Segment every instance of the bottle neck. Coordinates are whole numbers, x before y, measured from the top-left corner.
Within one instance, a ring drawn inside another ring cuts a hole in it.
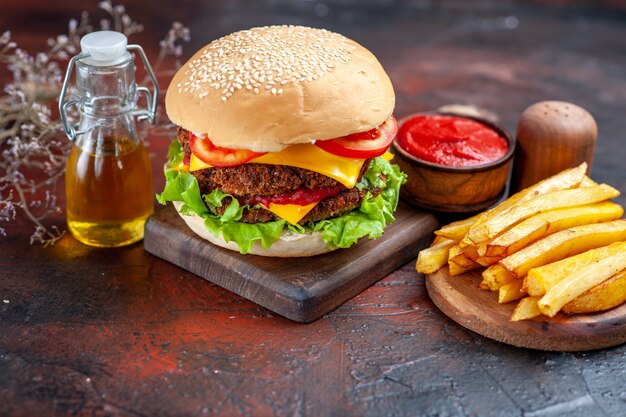
[[[80,102],[79,109],[81,116],[102,118],[113,117],[134,111],[137,104],[137,90],[135,76],[134,59],[127,52],[125,58],[117,64],[109,66],[102,66],[90,65],[89,61],[78,61],[76,65],[76,93]]]
[[[132,113],[129,112],[115,117],[94,117],[87,115],[82,115],[79,127],[83,133],[77,136],[75,144],[84,151],[94,155],[102,155],[118,156],[127,152],[141,143],[140,137],[137,131]]]

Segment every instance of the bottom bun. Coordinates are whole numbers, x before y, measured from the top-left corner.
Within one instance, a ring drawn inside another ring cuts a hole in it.
[[[265,250],[257,240],[253,245],[250,253],[255,255],[271,257],[301,257],[312,256],[327,253],[331,251],[322,239],[320,232],[299,234],[286,230],[279,239],[273,245]],[[207,229],[204,224],[204,220],[199,216],[195,214],[189,215],[181,214],[180,209],[184,203],[176,201],[173,203],[178,213],[192,231],[201,237],[218,246],[234,251],[239,252],[239,246],[234,242],[226,242],[222,236],[216,236]]]

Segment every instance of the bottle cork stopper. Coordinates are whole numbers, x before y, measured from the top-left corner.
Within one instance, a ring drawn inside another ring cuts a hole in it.
[[[544,101],[532,105],[523,112],[518,123],[517,132],[517,146],[512,184],[512,191],[518,191],[559,172],[587,161],[590,167],[594,153],[597,135],[597,125],[591,114],[581,107],[571,103],[558,101]]]

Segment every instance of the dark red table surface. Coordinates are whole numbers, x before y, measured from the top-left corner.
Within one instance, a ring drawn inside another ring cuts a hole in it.
[[[68,235],[50,249],[28,244],[30,224],[20,217],[8,229],[9,235],[0,241],[0,300],[0,346],[0,416],[179,416],[183,415],[370,416],[626,416],[626,346],[586,353],[549,353],[520,349],[493,342],[464,329],[442,315],[427,297],[422,276],[415,273],[413,261],[327,316],[309,325],[295,324],[144,252],[140,243],[123,249],[102,250],[83,246]],[[193,37],[186,56],[211,40],[235,30],[259,25],[292,23],[324,27],[347,35],[374,51],[389,73],[397,91],[397,116],[452,103],[472,103],[497,112],[511,131],[524,107],[546,98],[576,102],[595,114],[600,131],[592,177],[626,191],[626,9],[623,1],[460,1],[284,1],[130,1],[125,3],[132,17],[146,25],[146,31],[135,38],[154,57],[157,42],[175,18],[189,26]],[[82,7],[96,8],[95,2],[3,0],[0,6],[0,31],[11,29],[17,42],[32,51],[44,47],[47,37],[64,31],[68,17],[77,17]],[[158,174],[168,139],[150,138],[157,190],[164,183]]]

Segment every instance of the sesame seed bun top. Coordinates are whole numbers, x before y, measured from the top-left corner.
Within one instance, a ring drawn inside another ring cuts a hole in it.
[[[166,94],[166,110],[169,117],[175,124],[195,133],[206,133],[216,146],[265,152],[279,151],[288,145],[330,139],[375,128],[391,116],[395,103],[395,96],[391,82],[377,59],[366,49],[348,38],[326,30],[295,26],[270,26],[237,32],[214,41],[197,52],[174,76]]]

